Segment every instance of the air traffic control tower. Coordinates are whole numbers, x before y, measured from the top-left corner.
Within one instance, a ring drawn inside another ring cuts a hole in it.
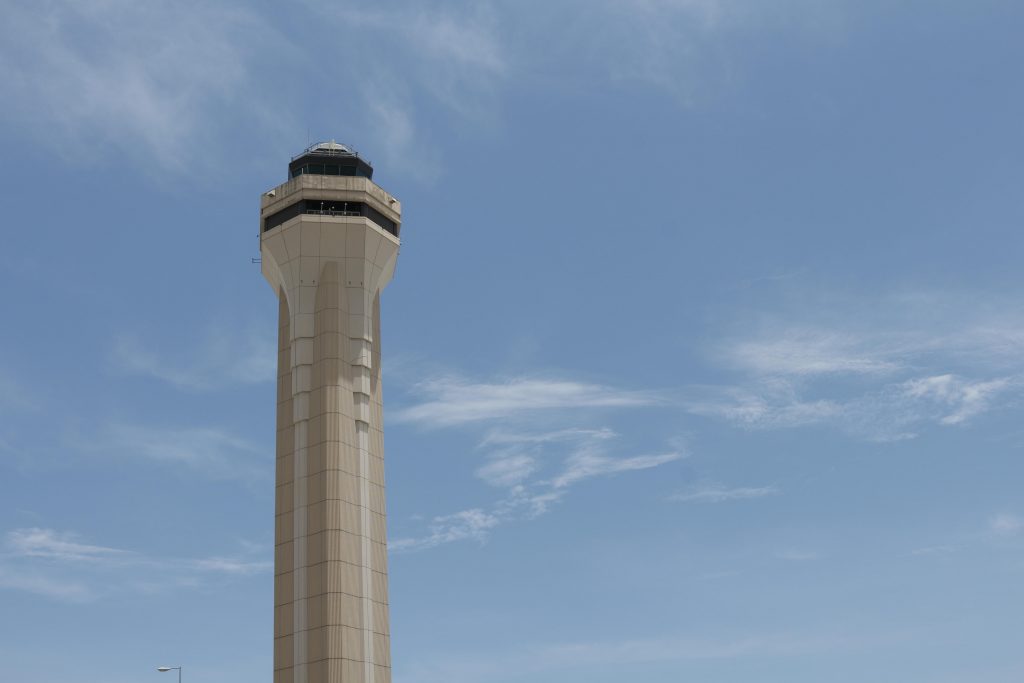
[[[372,181],[373,168],[348,146],[330,142],[311,146],[289,163],[289,180],[261,196],[260,237],[263,274],[279,298],[277,406],[274,657],[274,683],[391,683],[388,605],[380,350],[380,292],[392,277],[399,250],[400,202]]]

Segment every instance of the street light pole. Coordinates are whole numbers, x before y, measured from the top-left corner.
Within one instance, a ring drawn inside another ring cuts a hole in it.
[[[160,672],[165,672],[176,669],[178,672],[178,683],[181,683],[181,677],[182,667],[178,666],[179,667],[170,667],[162,666],[157,669]]]

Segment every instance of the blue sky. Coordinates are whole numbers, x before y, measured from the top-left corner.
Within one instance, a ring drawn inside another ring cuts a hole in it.
[[[271,680],[275,298],[256,267],[259,194],[284,180],[287,160],[313,140],[336,138],[357,147],[375,166],[377,182],[404,201],[403,248],[395,278],[382,299],[395,683],[829,682],[1010,683],[1024,678],[1023,627],[1024,286],[1021,227],[1023,8],[1017,3],[664,0],[529,2],[152,2],[5,2],[0,41],[3,332],[0,352],[0,680],[24,683],[167,683],[155,666],[182,664],[186,682]]]

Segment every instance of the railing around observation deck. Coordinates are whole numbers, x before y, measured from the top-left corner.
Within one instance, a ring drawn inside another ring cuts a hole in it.
[[[263,224],[263,232],[267,232],[300,215],[311,215],[335,217],[365,217],[387,232],[398,237],[398,225],[371,206],[360,202],[346,202],[312,199],[306,199],[294,203],[266,217]]]

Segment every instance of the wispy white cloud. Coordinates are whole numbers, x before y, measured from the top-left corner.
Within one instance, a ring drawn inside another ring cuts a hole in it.
[[[0,563],[0,589],[13,590],[35,594],[59,601],[77,603],[91,602],[96,599],[97,595],[94,590],[82,582],[71,579],[51,578],[40,576],[37,571],[29,569],[17,569],[4,566]]]
[[[996,399],[1021,385],[1019,378],[1013,377],[973,380],[947,374],[870,385],[851,395],[841,387],[825,385],[821,387],[777,379],[770,382],[754,380],[748,386],[691,388],[683,404],[691,414],[720,418],[749,429],[772,429],[819,425],[835,426],[852,435],[877,441],[890,441],[913,438],[928,425],[954,426],[967,424],[973,419],[1003,405]],[[831,390],[836,394],[827,398],[807,395]]]
[[[714,355],[728,369],[739,372],[739,380],[731,385],[688,388],[683,402],[690,413],[724,419],[746,428],[761,429],[789,428],[817,424],[835,426],[853,435],[881,442],[912,438],[929,426],[966,426],[989,412],[1011,408],[1019,402],[1024,375],[1024,314],[1009,306],[991,310],[960,301],[950,302],[932,295],[891,297],[873,304],[847,304],[848,312],[836,306],[816,317],[843,320],[835,323],[777,323],[740,338],[727,339],[716,344]],[[815,318],[813,309],[799,315]]]
[[[988,525],[990,531],[999,536],[1013,536],[1024,532],[1024,518],[1010,513],[999,513],[990,518]]]
[[[959,549],[957,546],[946,544],[939,545],[925,546],[913,549],[910,554],[916,556],[937,556],[946,555],[954,553]]]
[[[792,427],[822,422],[842,416],[844,406],[839,402],[827,399],[805,400],[800,397],[796,387],[786,382],[757,382],[747,387],[699,387],[691,391],[692,397],[684,400],[684,405],[689,412],[698,415],[722,418],[745,427],[760,428]]]
[[[79,441],[86,449],[121,457],[146,459],[170,464],[187,466],[214,478],[247,481],[259,480],[271,475],[272,463],[268,450],[220,428],[167,428],[117,423],[110,425],[90,442],[84,438]]]
[[[477,507],[433,518],[424,536],[396,538],[388,544],[395,551],[423,550],[451,542],[466,540],[485,541],[492,530],[500,525],[519,520],[534,519],[550,511],[553,506],[564,498],[572,487],[586,480],[659,467],[686,457],[681,449],[659,454],[620,457],[609,454],[609,442],[617,435],[608,428],[596,429],[567,429],[548,432],[532,432],[514,433],[506,430],[489,433],[481,442],[481,447],[502,446],[487,455],[486,463],[477,470],[477,476],[490,485],[505,489],[505,495],[487,509]]]
[[[245,333],[212,328],[197,346],[176,354],[168,354],[132,336],[121,336],[115,343],[111,361],[115,368],[126,373],[151,377],[181,389],[200,391],[212,390],[235,384],[246,384],[272,381],[276,375],[276,341],[263,331],[250,330]]]
[[[466,540],[485,541],[489,531],[504,521],[497,516],[478,508],[474,508],[447,515],[435,517],[431,522],[428,534],[420,538],[401,538],[389,542],[389,549],[396,551],[421,550],[452,542]]]
[[[940,419],[941,423],[949,425],[964,423],[969,419],[988,410],[994,398],[1011,385],[1011,380],[1007,378],[985,381],[970,382],[950,374],[941,375],[911,380],[904,384],[908,396],[912,398],[930,400],[949,406],[951,411]]]
[[[439,152],[428,129],[420,121],[431,106],[441,107],[448,113],[444,118],[464,127],[467,123],[486,126],[501,112],[496,104],[499,85],[504,84],[509,66],[497,16],[486,6],[437,2],[407,7],[362,6],[317,0],[308,0],[303,4],[311,10],[317,22],[333,31],[342,30],[347,34],[362,36],[372,48],[372,60],[351,52],[332,64],[332,71],[349,70],[348,78],[365,106],[365,137],[383,153],[390,168],[430,181],[440,172]]]
[[[585,447],[574,452],[566,459],[563,471],[550,481],[553,489],[563,489],[585,479],[633,471],[649,469],[680,459],[684,456],[677,451],[651,455],[642,455],[622,458],[610,457],[599,449],[592,447]]]
[[[781,560],[795,562],[805,562],[820,559],[821,555],[815,551],[803,549],[784,549],[775,553],[775,557]]]
[[[649,406],[660,402],[659,396],[651,392],[621,390],[609,387],[566,380],[517,378],[501,383],[484,383],[468,381],[458,377],[449,376],[422,382],[414,388],[415,393],[425,397],[422,402],[397,410],[395,420],[427,426],[450,426],[473,422],[520,416],[520,414],[539,411]]]
[[[25,528],[8,532],[6,547],[15,555],[26,557],[36,557],[66,561],[105,561],[122,558],[127,554],[125,550],[81,543],[74,534],[39,528]]]
[[[46,528],[34,527],[10,530],[5,536],[0,558],[0,588],[30,592],[63,601],[86,602],[109,596],[111,586],[117,586],[119,592],[154,592],[170,587],[188,586],[199,587],[219,577],[245,576],[268,571],[272,565],[264,550],[243,544],[240,553],[199,558],[156,557],[143,553],[85,542],[78,534]],[[145,575],[145,581],[137,581],[140,575]]]
[[[834,330],[810,328],[784,329],[780,334],[767,338],[738,341],[725,350],[726,360],[736,367],[759,375],[782,376],[807,376],[857,374],[889,374],[901,368],[900,347],[885,340],[866,338],[862,335]]]
[[[737,487],[731,488],[718,484],[708,483],[670,496],[670,500],[683,502],[716,503],[737,500],[755,499],[778,495],[782,492],[776,486],[753,487]]]
[[[538,469],[539,463],[535,457],[526,453],[514,451],[492,455],[486,464],[476,470],[477,477],[494,486],[503,487],[510,487],[520,484]]]
[[[195,171],[205,142],[208,157],[224,119],[214,115],[219,108],[233,107],[232,125],[261,115],[262,99],[255,96],[252,79],[256,59],[268,45],[281,45],[281,38],[259,15],[242,5],[219,2],[131,2],[127,0],[50,1],[7,5],[0,33],[0,93],[6,103],[4,116],[35,135],[36,141],[65,156],[82,156],[112,148],[129,159],[145,158],[150,167]]]

